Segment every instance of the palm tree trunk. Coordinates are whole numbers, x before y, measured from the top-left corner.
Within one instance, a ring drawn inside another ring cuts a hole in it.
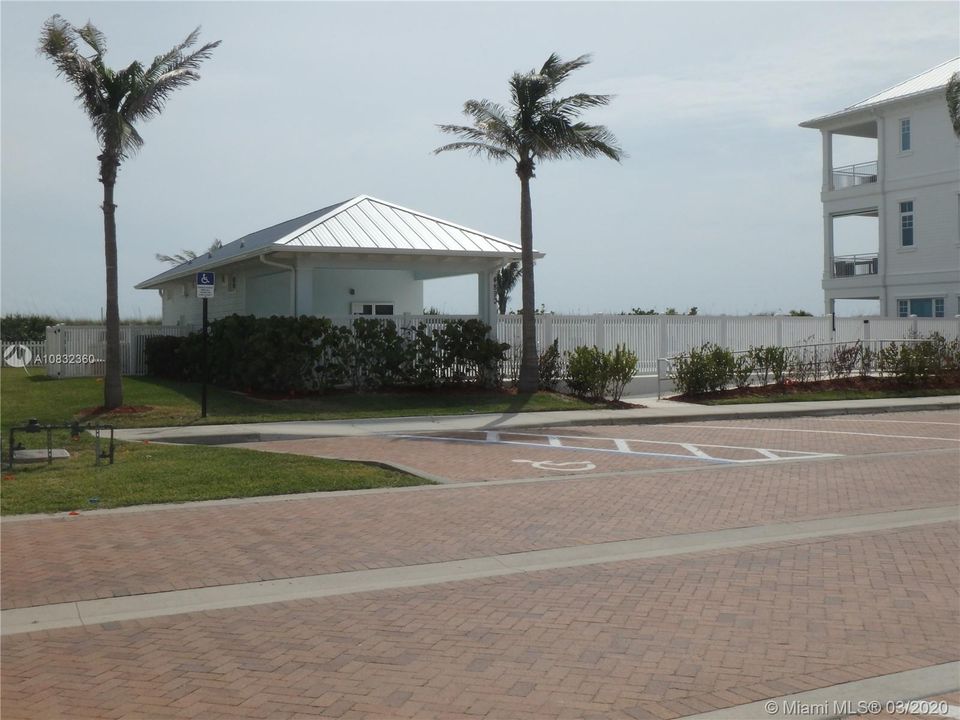
[[[532,210],[530,191],[530,180],[532,176],[532,162],[531,167],[519,166],[517,171],[521,185],[521,200],[520,217],[522,300],[522,347],[521,362],[518,383],[518,392],[525,393],[535,392],[539,385],[539,361],[536,343],[536,334]]]
[[[118,269],[114,193],[114,189],[119,159],[106,153],[100,156],[101,166],[101,181],[103,185],[103,202],[106,281],[106,337],[104,391],[104,407],[110,409],[121,407],[123,400],[122,395],[119,312],[118,301]]]

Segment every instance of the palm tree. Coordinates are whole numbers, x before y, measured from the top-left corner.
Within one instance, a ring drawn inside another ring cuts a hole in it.
[[[521,186],[520,209],[520,226],[522,274],[522,350],[518,390],[522,392],[534,392],[538,385],[538,356],[536,342],[532,214],[530,186],[538,162],[555,159],[604,156],[619,161],[624,155],[615,138],[604,126],[588,124],[577,119],[585,109],[609,104],[612,96],[581,93],[558,98],[553,94],[572,72],[590,63],[590,55],[583,55],[571,61],[563,61],[554,52],[539,70],[514,74],[509,82],[511,97],[509,110],[488,100],[467,100],[462,111],[474,122],[471,126],[453,125],[438,125],[442,132],[457,136],[460,140],[435,149],[435,153],[453,150],[464,150],[496,160],[512,160]]]
[[[137,152],[144,142],[134,124],[152,118],[161,113],[171,92],[199,78],[198,67],[220,43],[214,42],[188,53],[199,37],[199,28],[190,33],[183,42],[158,57],[147,67],[136,61],[118,72],[105,65],[106,39],[103,33],[90,23],[78,28],[55,14],[43,24],[38,51],[52,61],[59,76],[64,77],[77,91],[76,97],[89,117],[100,144],[100,181],[103,185],[104,240],[106,272],[106,346],[104,392],[104,407],[110,409],[122,406],[116,236],[114,188],[120,163]],[[87,46],[85,55],[80,46],[81,42]]]
[[[198,257],[198,253],[188,249],[183,249],[181,253],[170,255],[159,253],[155,253],[156,260],[176,266],[192,261]],[[204,254],[211,256],[214,251],[223,247],[223,243],[220,239],[216,239]]]
[[[502,315],[506,313],[506,308],[509,296],[520,278],[521,266],[519,262],[515,261],[507,264],[498,271],[494,279],[494,286],[499,313]]]
[[[956,72],[952,75],[946,87],[946,98],[950,117],[955,134],[960,138],[960,73]]]

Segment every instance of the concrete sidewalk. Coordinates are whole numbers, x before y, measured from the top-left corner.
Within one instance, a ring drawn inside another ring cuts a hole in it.
[[[217,444],[330,437],[353,437],[384,434],[424,432],[443,430],[499,430],[534,427],[556,427],[580,425],[647,424],[702,421],[720,418],[729,419],[771,418],[960,409],[960,395],[949,396],[863,400],[774,403],[713,406],[699,405],[645,397],[625,398],[626,401],[644,405],[635,409],[613,410],[609,409],[566,411],[357,419],[353,420],[307,421],[122,429],[115,431],[118,440],[178,443]]]

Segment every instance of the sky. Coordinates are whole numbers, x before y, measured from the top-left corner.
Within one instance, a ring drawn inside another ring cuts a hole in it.
[[[172,95],[162,116],[139,127],[146,146],[122,165],[116,189],[121,318],[159,317],[160,297],[132,286],[164,269],[154,254],[201,249],[360,194],[368,194],[507,239],[519,241],[519,184],[511,166],[460,153],[431,153],[448,139],[435,125],[463,122],[462,103],[474,97],[507,102],[509,76],[539,67],[552,51],[567,59],[590,52],[594,62],[568,79],[562,91],[615,93],[610,106],[591,110],[584,119],[609,126],[629,156],[620,163],[604,159],[544,162],[533,181],[534,245],[547,256],[536,267],[537,303],[562,314],[698,307],[701,315],[823,310],[820,133],[797,126],[802,121],[837,111],[959,54],[960,5],[955,2],[614,2],[467,3],[203,2],[18,3],[0,2],[0,311],[41,312],[72,318],[99,318],[104,304],[103,235],[96,139],[70,88],[35,50],[43,21],[56,12],[78,25],[90,20],[108,36],[107,64],[120,68],[135,59],[148,61],[202,25],[201,41],[222,40],[196,83]],[[476,311],[475,276],[426,283],[424,304],[451,313]],[[840,148],[837,164],[876,159],[869,147]]]

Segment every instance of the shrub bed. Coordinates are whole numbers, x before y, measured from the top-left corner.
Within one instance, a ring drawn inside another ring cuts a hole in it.
[[[719,396],[732,385],[740,392],[789,386],[795,389],[808,386],[812,389],[833,385],[847,387],[853,379],[884,381],[892,388],[947,387],[960,381],[960,339],[948,341],[940,334],[934,333],[925,338],[878,344],[874,347],[865,346],[861,341],[835,345],[830,350],[820,346],[789,348],[776,346],[752,348],[745,352],[735,353],[708,343],[674,359],[669,375],[679,395],[684,398]]]
[[[260,318],[234,315],[210,323],[208,346],[209,382],[225,388],[274,394],[291,394],[320,391],[346,386],[361,392],[388,386],[432,387],[437,385],[470,383],[486,387],[498,387],[502,382],[500,367],[509,346],[489,338],[490,327],[478,320],[449,320],[440,329],[429,329],[423,324],[402,331],[393,322],[359,317],[349,326],[334,325],[329,319],[305,316]],[[194,382],[202,380],[202,334],[195,332],[185,337],[148,337],[145,348],[148,371],[158,377]]]

